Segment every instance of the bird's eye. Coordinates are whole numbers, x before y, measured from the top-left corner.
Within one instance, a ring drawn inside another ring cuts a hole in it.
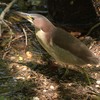
[[[35,18],[31,17],[32,20],[35,20],[33,19]]]

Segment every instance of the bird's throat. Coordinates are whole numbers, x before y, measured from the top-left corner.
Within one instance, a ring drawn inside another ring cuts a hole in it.
[[[39,29],[36,33],[36,36],[40,44],[43,43],[41,44],[49,45],[50,41],[50,34],[48,34],[44,32],[40,29],[40,31]]]

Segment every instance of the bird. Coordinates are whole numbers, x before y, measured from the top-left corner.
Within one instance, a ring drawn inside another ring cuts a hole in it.
[[[58,62],[61,64],[66,65],[66,64],[69,65],[74,65],[78,67],[83,71],[86,76],[87,81],[90,86],[91,84],[91,82],[87,74],[85,69],[83,68],[85,67],[79,67],[81,66],[88,65],[86,64],[96,65],[100,64],[100,59],[93,54],[84,43],[83,44],[80,40],[73,36],[68,32],[61,28],[57,27],[52,23],[44,16],[40,14],[31,14],[18,11],[14,12],[14,13],[26,19],[35,27],[35,31],[36,37],[38,41],[41,45],[49,54],[50,55]],[[65,77],[67,70],[67,68],[63,76],[61,77]],[[64,67],[66,67],[65,65]]]
[[[69,32],[65,31],[65,30],[58,27],[57,27],[50,22],[45,16],[38,14],[30,14],[18,11],[15,12],[15,13],[20,16],[26,19],[35,27],[35,31],[36,37],[38,41],[41,45],[54,59],[60,63],[64,64],[75,65],[79,66],[89,64],[96,65],[100,62],[98,58],[89,50],[87,46],[78,39],[70,34]]]

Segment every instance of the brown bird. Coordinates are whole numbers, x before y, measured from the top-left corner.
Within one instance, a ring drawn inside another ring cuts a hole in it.
[[[16,12],[16,14],[26,19],[34,25],[36,33],[36,36],[39,42],[43,47],[54,59],[63,64],[67,64],[76,65],[81,66],[79,65],[93,64],[97,64],[99,63],[99,59],[89,50],[85,44],[84,44],[79,40],[73,36],[69,33],[62,29],[55,26],[45,17],[39,14],[31,14],[20,12]]]
[[[81,65],[91,64],[95,65],[100,63],[100,60],[89,50],[85,44],[84,44],[79,40],[73,36],[69,33],[62,29],[55,26],[45,17],[39,14],[31,14],[20,12],[14,12],[18,15],[26,19],[33,25],[34,25],[35,29],[35,31],[37,39],[44,49],[57,61],[62,64],[67,64],[80,66]],[[89,86],[91,83],[87,74],[85,70],[86,69],[79,67],[84,71],[84,75],[85,73]],[[63,76],[65,76],[66,72],[65,72]]]

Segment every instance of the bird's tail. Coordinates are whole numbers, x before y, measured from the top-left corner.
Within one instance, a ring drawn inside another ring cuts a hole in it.
[[[95,65],[99,65],[100,63],[100,58],[94,57],[95,58],[92,57],[88,59],[92,59],[90,60],[91,62],[90,63]]]

